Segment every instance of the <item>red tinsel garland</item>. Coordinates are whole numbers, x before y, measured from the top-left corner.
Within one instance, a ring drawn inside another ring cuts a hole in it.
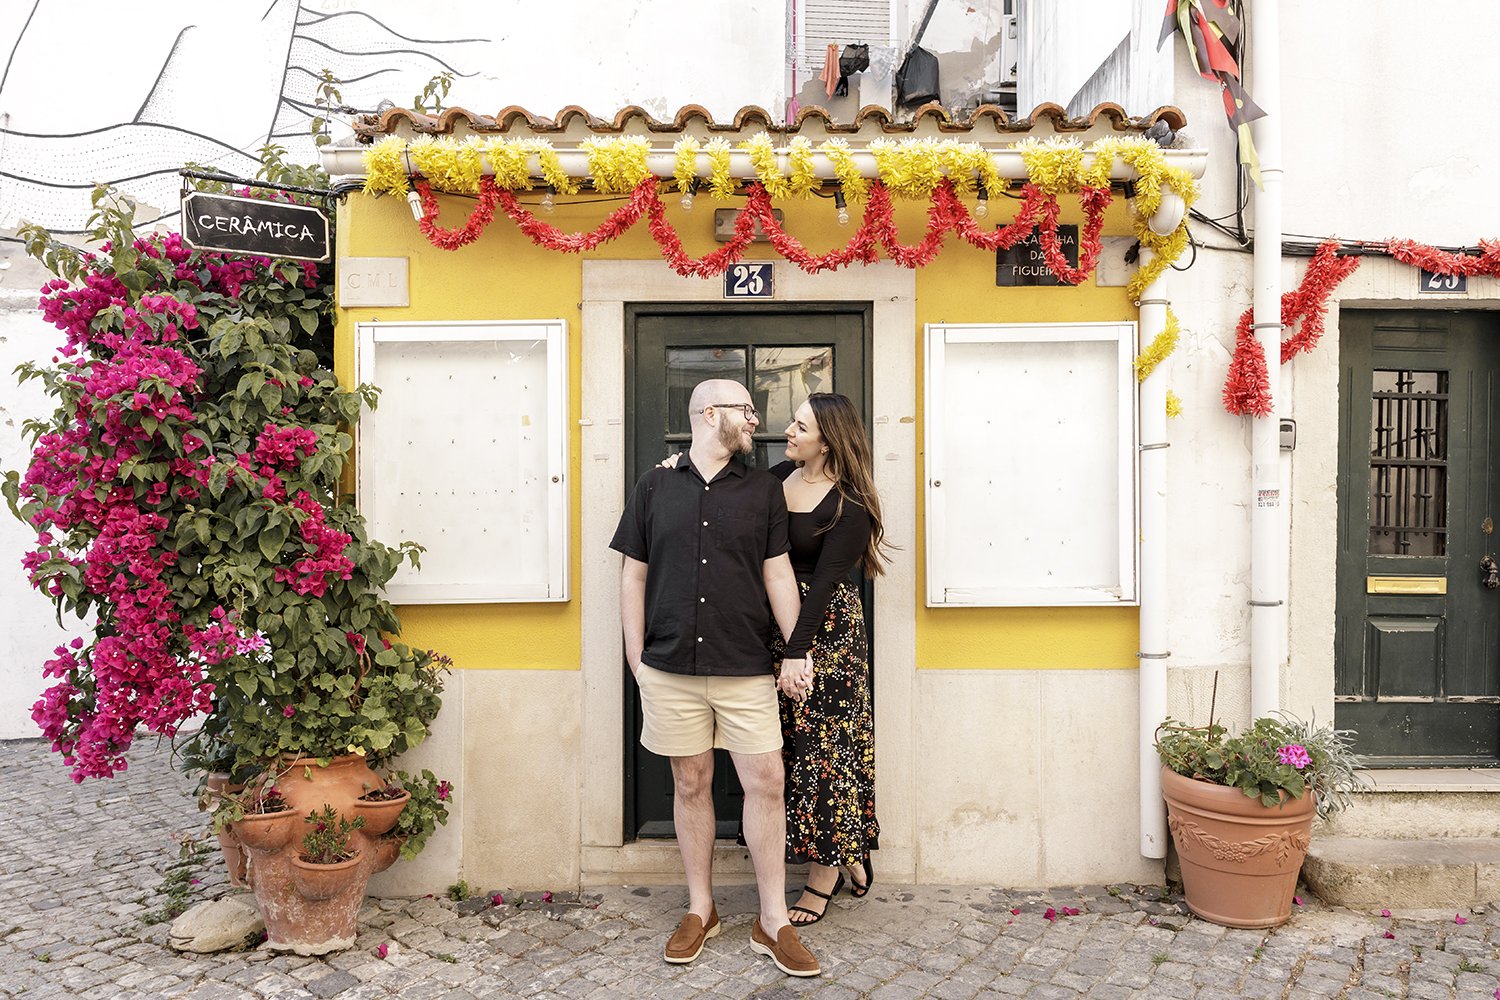
[[[1358,268],[1362,258],[1355,256],[1337,257],[1340,243],[1333,239],[1320,244],[1297,290],[1282,294],[1281,321],[1287,330],[1301,321],[1300,330],[1281,342],[1280,360],[1283,365],[1295,355],[1313,349],[1323,333],[1327,300],[1333,289]],[[1272,409],[1265,352],[1252,333],[1253,307],[1242,314],[1236,328],[1236,348],[1228,370],[1222,398],[1227,412],[1238,415],[1268,416]]]
[[[1500,276],[1500,240],[1481,240],[1479,244],[1480,254],[1452,253],[1410,240],[1391,240],[1386,243],[1385,249],[1393,258],[1404,263],[1443,275],[1487,276]]]
[[[932,263],[950,231],[977,248],[989,251],[1011,247],[1037,229],[1047,264],[1062,280],[1075,285],[1092,273],[1102,248],[1100,234],[1111,197],[1108,189],[1087,188],[1079,193],[1086,220],[1078,268],[1070,266],[1057,241],[1056,228],[1060,207],[1056,199],[1027,184],[1016,219],[995,230],[980,229],[948,180],[933,191],[924,238],[911,245],[901,243],[894,219],[894,207],[888,190],[878,182],[872,183],[861,225],[844,247],[815,256],[776,221],[769,195],[761,184],[752,185],[730,242],[700,259],[686,255],[677,232],[667,220],[656,177],[648,177],[638,184],[627,201],[590,232],[566,233],[541,220],[520,204],[512,192],[498,189],[489,175],[481,179],[478,203],[463,228],[446,230],[435,223],[440,208],[426,179],[412,179],[424,208],[419,228],[433,246],[452,251],[474,241],[492,221],[497,205],[538,247],[577,254],[615,239],[646,216],[651,235],[674,271],[685,276],[714,277],[739,260],[752,241],[757,221],[777,252],[804,271],[814,273],[879,260],[877,248],[883,248],[890,260],[911,269]]]

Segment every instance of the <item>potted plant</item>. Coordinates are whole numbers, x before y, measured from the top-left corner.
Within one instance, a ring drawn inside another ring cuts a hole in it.
[[[21,380],[37,380],[57,405],[50,417],[27,423],[34,450],[26,470],[8,472],[2,486],[12,511],[36,532],[36,548],[24,557],[30,579],[58,608],[87,622],[90,635],[58,648],[42,669],[54,682],[34,707],[32,716],[78,781],[116,774],[138,731],[172,738],[179,766],[191,775],[224,774],[214,819],[250,848],[247,877],[267,920],[269,945],[312,953],[344,945],[305,938],[274,915],[290,908],[292,832],[276,832],[327,803],[352,822],[355,803],[401,755],[424,740],[440,707],[447,658],[400,641],[400,623],[382,589],[405,559],[416,563],[420,547],[371,540],[358,511],[339,487],[355,421],[377,398],[374,386],[343,387],[328,367],[333,289],[315,264],[196,252],[174,234],[135,235],[131,207],[103,187],[94,193],[91,254],[59,243],[37,226],[22,229],[27,249],[60,277],[42,288],[41,313],[66,334],[51,362],[21,365]],[[360,885],[398,852],[360,849]],[[275,818],[260,790],[274,786],[289,815]],[[425,839],[409,837],[397,846],[409,858]]]
[[[1226,926],[1250,928],[1276,927],[1289,919],[1298,876],[1309,846],[1314,815],[1325,818],[1348,805],[1358,784],[1359,759],[1351,750],[1352,732],[1305,722],[1286,712],[1255,720],[1249,728],[1234,737],[1219,723],[1195,728],[1168,718],[1158,729],[1156,742],[1171,834],[1179,857],[1187,905],[1200,917]]]
[[[351,835],[365,826],[365,819],[359,815],[352,822],[326,803],[322,810],[309,813],[304,822],[315,827],[303,837],[300,851],[291,857],[293,881],[302,897],[311,900],[328,900],[340,895],[353,896],[346,891],[357,877],[354,869],[359,860],[360,851],[350,846]],[[347,913],[348,920],[339,922],[352,926],[362,892],[353,901],[353,909]]]

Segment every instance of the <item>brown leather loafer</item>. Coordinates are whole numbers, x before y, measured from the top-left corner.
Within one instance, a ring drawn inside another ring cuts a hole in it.
[[[775,965],[785,974],[796,977],[812,977],[822,974],[819,962],[801,941],[796,929],[790,924],[783,926],[774,940],[764,931],[757,915],[752,926],[751,949],[756,953],[771,957]]]
[[[708,920],[706,924],[698,915],[690,912],[684,916],[666,944],[663,957],[668,964],[687,964],[693,962],[700,954],[707,940],[718,935],[722,928],[715,908],[711,908]]]

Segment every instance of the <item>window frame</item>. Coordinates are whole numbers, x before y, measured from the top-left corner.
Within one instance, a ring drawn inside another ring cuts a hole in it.
[[[546,511],[547,559],[542,577],[518,581],[497,576],[480,582],[430,581],[401,583],[394,579],[386,588],[386,596],[397,605],[488,603],[556,603],[569,601],[570,530],[569,463],[570,459],[568,330],[566,319],[522,320],[416,321],[376,321],[355,323],[355,370],[358,383],[375,384],[376,353],[381,343],[479,343],[546,342],[546,400],[544,410],[547,423],[546,472],[539,482],[545,493],[540,502]],[[356,504],[368,525],[370,536],[391,543],[382,511],[377,442],[371,440],[368,423],[362,422],[355,434]],[[497,523],[508,523],[504,511],[493,514]]]
[[[926,324],[925,329],[925,387],[923,395],[926,605],[933,608],[974,607],[1139,606],[1138,385],[1133,363],[1137,348],[1137,324],[1132,321],[1113,322],[977,324]],[[946,397],[949,344],[1008,343],[1100,343],[1116,343],[1114,379],[1117,387],[1114,434],[1117,444],[1117,510],[1113,520],[1119,570],[1117,588],[962,585],[951,577],[950,560],[943,543],[953,513],[942,486],[943,480],[961,472],[949,460],[950,440],[941,403]]]

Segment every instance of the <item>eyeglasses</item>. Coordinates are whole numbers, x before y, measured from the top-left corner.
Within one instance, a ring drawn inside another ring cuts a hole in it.
[[[736,409],[740,410],[746,421],[759,421],[760,415],[758,411],[752,404],[736,403],[716,403],[710,404],[704,408],[703,412],[710,408],[729,409]]]

